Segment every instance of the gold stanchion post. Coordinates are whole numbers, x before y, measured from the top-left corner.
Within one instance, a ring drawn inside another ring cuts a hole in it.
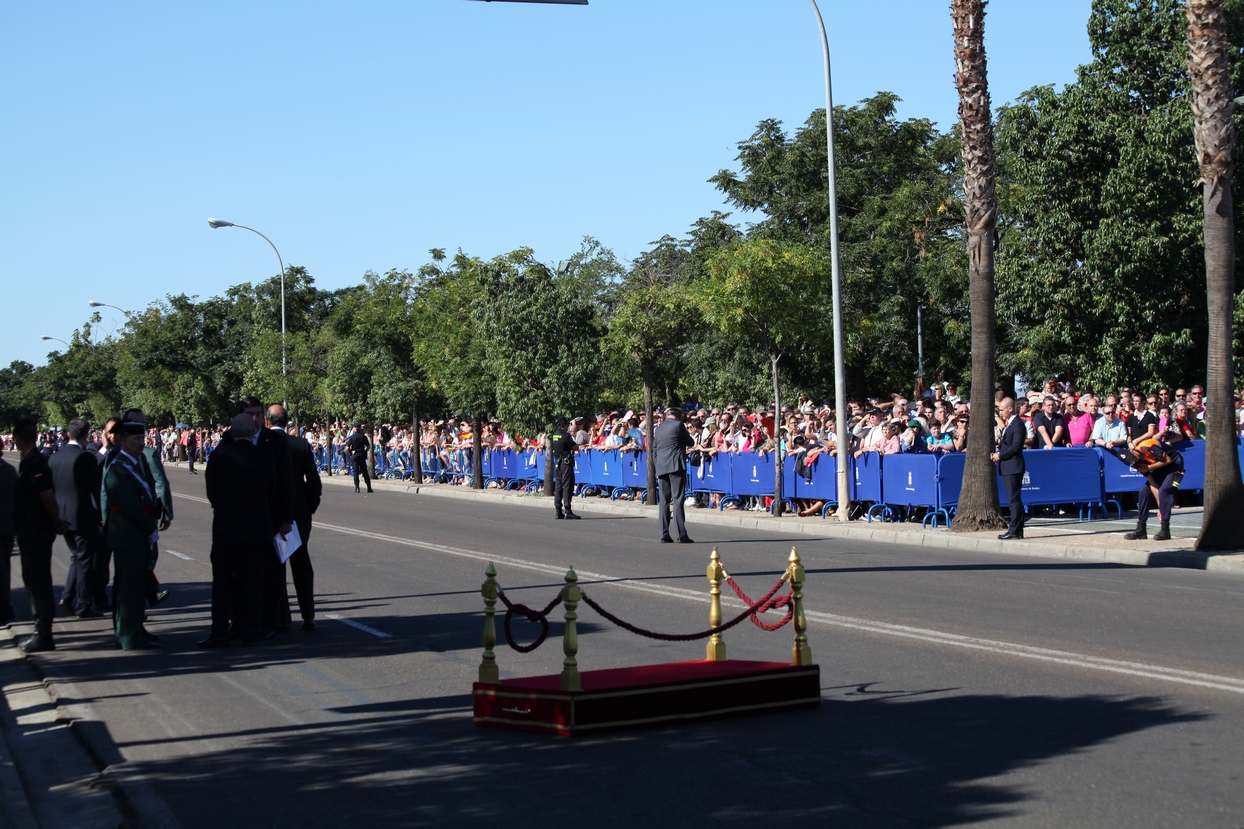
[[[496,643],[495,608],[499,592],[494,564],[490,563],[486,569],[486,578],[481,590],[485,606],[485,619],[483,639],[484,651],[478,674],[480,683],[495,684],[499,683],[499,671],[494,652]]]
[[[565,579],[566,585],[563,591],[563,598],[565,609],[565,629],[563,639],[565,658],[560,680],[560,686],[562,691],[581,691],[581,678],[578,670],[576,657],[578,649],[576,623],[577,618],[576,609],[581,597],[581,590],[577,584],[577,575],[572,567],[566,574]]]
[[[724,567],[720,562],[718,549],[714,547],[711,552],[710,561],[707,571],[707,577],[710,583],[710,627],[715,628],[722,624],[721,601],[721,584],[725,577]],[[727,660],[726,651],[726,645],[720,632],[712,634],[706,645],[706,661],[723,661]]]
[[[805,578],[805,571],[795,548],[792,547],[787,571],[793,592],[793,624],[795,632],[794,644],[792,650],[792,665],[801,666],[813,665],[812,656],[806,633],[807,626],[803,603],[802,589]]]

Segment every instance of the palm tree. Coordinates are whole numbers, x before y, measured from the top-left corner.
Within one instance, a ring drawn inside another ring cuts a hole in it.
[[[995,377],[995,311],[994,258],[997,207],[995,195],[993,133],[983,34],[986,0],[952,0],[951,6],[962,139],[966,224],[968,238],[972,365],[969,437],[961,495],[952,531],[971,531],[1002,527],[994,466],[989,457],[993,449],[993,404]]]
[[[1191,105],[1195,121],[1194,134],[1203,191],[1204,239],[1209,325],[1207,373],[1206,458],[1203,525],[1195,546],[1200,551],[1239,549],[1244,542],[1244,492],[1238,458],[1233,401],[1232,332],[1235,248],[1232,183],[1236,137],[1228,55],[1229,48],[1223,0],[1188,0],[1185,10],[1188,19],[1189,69],[1192,90]]]

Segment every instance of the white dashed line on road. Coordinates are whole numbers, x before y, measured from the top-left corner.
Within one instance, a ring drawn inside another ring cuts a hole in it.
[[[188,561],[193,561],[195,560],[191,557],[175,550],[165,550],[169,554],[179,558],[180,559]]]
[[[335,614],[326,614],[326,618],[332,619],[380,638],[393,638],[393,635],[376,629],[361,623],[340,616]]]

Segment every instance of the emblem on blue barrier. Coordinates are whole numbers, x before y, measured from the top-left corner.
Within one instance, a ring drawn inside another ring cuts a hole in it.
[[[913,484],[913,473],[909,470],[907,478],[907,483],[910,488]]]
[[[1030,475],[1026,470],[1022,479],[1022,486],[1030,486],[1031,482]]]
[[[754,464],[753,469],[752,476],[753,480],[757,480],[758,476],[757,468]]]

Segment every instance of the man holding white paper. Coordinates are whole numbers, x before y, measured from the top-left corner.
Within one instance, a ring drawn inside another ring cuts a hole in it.
[[[293,525],[289,535],[283,539],[277,535],[278,560],[268,568],[265,583],[265,625],[283,633],[289,630],[291,621],[285,566],[286,560],[292,574],[304,631],[314,631],[314,573],[307,548],[314,513],[318,508],[322,495],[322,485],[313,451],[306,439],[285,432],[289,419],[286,409],[281,404],[273,404],[266,409],[266,422],[274,439],[284,439],[288,446],[293,483]]]
[[[255,422],[248,413],[236,416],[230,430],[230,440],[222,442],[212,453],[205,471],[207,495],[213,509],[211,560],[212,568],[211,633],[196,645],[201,648],[217,648],[229,645],[230,621],[244,645],[271,638],[275,632],[262,629],[264,575],[268,560],[276,558],[272,541],[279,527],[276,462],[272,453],[254,445]]]

